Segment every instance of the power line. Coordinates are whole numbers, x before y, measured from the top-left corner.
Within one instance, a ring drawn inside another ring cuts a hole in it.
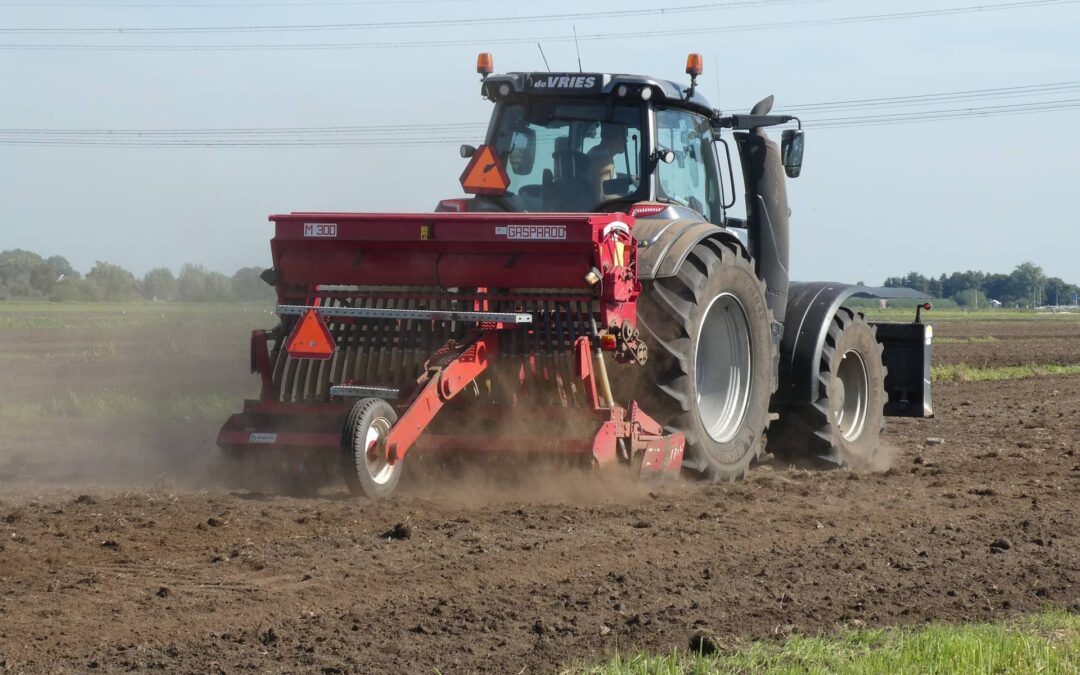
[[[75,8],[82,9],[167,8],[190,9],[230,8],[297,7],[328,6],[362,6],[420,4],[453,4],[474,3],[480,0],[342,0],[334,1],[312,0],[306,1],[255,2],[222,2],[200,3],[156,2],[119,3],[93,3],[23,2],[8,2],[0,3],[0,8]]]
[[[729,1],[659,8],[544,14],[539,15],[440,19],[422,19],[388,22],[313,24],[162,27],[47,28],[43,27],[9,28],[0,28],[0,34],[189,34],[212,33],[255,33],[372,30],[469,25],[528,23],[556,21],[583,21],[599,19],[609,20],[631,17],[699,13],[730,9],[752,8],[815,2],[829,2],[833,0],[727,0]]]
[[[410,133],[434,129],[450,130],[459,129],[468,130],[483,129],[487,127],[487,122],[478,123],[464,122],[465,123],[409,124],[321,127],[284,127],[260,128],[256,127],[181,129],[61,129],[42,130],[26,128],[0,129],[0,133],[39,133],[72,134],[133,135],[219,134],[274,134],[303,132],[324,133],[357,133],[372,132],[377,133],[396,132],[406,132]]]
[[[877,115],[863,115],[852,117],[821,118],[813,120],[807,120],[805,124],[808,128],[820,128],[866,126],[873,126],[938,120],[1011,115],[1033,112],[1050,112],[1080,108],[1080,99],[1060,100],[998,106],[953,109]]]
[[[441,40],[317,43],[234,44],[170,45],[137,44],[115,45],[5,43],[0,45],[3,50],[58,51],[160,51],[164,52],[217,51],[275,51],[308,50],[361,49],[375,48],[383,49],[480,45],[503,45],[542,42],[567,42],[575,39],[567,34],[541,37],[505,38],[489,37]],[[922,18],[958,15],[1075,4],[1080,0],[1023,0],[1013,2],[841,17],[747,24],[738,25],[649,31],[650,38],[758,31],[805,27],[898,21]],[[591,41],[626,39],[640,39],[640,34],[623,31],[615,33],[603,33],[579,36],[580,40]]]
[[[844,101],[783,105],[784,113],[801,114],[866,109],[877,109],[918,107],[968,101],[979,101],[1060,94],[1080,90],[1080,81],[1065,82],[1022,86],[891,97],[860,99]],[[752,107],[748,105],[732,108],[732,110],[743,110]]]
[[[42,140],[162,140],[202,139],[207,140],[237,138],[253,140],[287,137],[317,141],[350,138],[356,140],[387,138],[406,138],[424,140],[452,135],[481,134],[487,128],[487,122],[438,122],[434,123],[401,123],[373,125],[272,127],[169,128],[153,129],[119,128],[114,129],[72,128],[43,129],[25,128],[0,129],[0,135],[10,138],[17,137]],[[901,106],[919,107],[924,105],[960,101],[987,101],[1010,97],[1038,98],[1080,89],[1080,81],[1061,82],[895,96],[811,103],[783,107],[783,111],[808,111],[814,114],[845,111],[854,108],[878,109]],[[834,120],[865,120],[869,117],[862,115],[856,117],[834,118],[817,118],[817,124]],[[1048,101],[1028,100],[1015,105],[1040,105]],[[884,115],[876,117],[928,113],[912,111]],[[736,109],[750,109],[749,105]]]
[[[63,147],[172,147],[176,148],[239,147],[285,147],[318,148],[383,146],[443,145],[464,143],[474,139],[465,136],[465,132],[452,136],[434,127],[428,136],[381,137],[298,138],[194,138],[129,135],[111,138],[105,133],[95,137],[35,136],[25,133],[13,133],[21,130],[0,130],[0,145],[52,146]],[[1080,98],[1005,105],[843,117],[829,117],[804,120],[804,127],[812,129],[847,128],[917,123],[933,121],[1055,112],[1080,108]]]
[[[804,104],[796,104],[785,106],[785,110],[810,111],[841,109],[874,108],[932,104],[949,101],[976,100],[1057,93],[1080,89],[1080,80],[1048,84],[973,90],[932,94],[862,99],[844,101]]]

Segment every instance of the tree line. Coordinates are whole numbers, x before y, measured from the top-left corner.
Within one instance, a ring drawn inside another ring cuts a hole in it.
[[[128,301],[140,299],[166,301],[207,302],[269,300],[273,298],[273,288],[260,279],[261,267],[245,267],[236,271],[231,277],[195,264],[185,264],[176,276],[169,268],[161,267],[150,270],[140,279],[123,267],[99,260],[85,275],[80,274],[63,256],[44,257],[29,251],[14,249],[0,252],[0,299],[10,298],[47,299],[59,301]]]
[[[911,288],[935,297],[953,300],[960,306],[987,307],[990,300],[997,300],[1007,307],[1031,308],[1050,304],[1059,305],[1072,305],[1074,294],[1080,294],[1080,288],[1057,277],[1047,277],[1040,266],[1029,261],[1019,264],[1010,274],[988,273],[977,271],[955,272],[949,275],[941,274],[938,278],[924,276],[916,272],[911,272],[902,277],[891,277],[885,280],[884,286],[894,288]]]

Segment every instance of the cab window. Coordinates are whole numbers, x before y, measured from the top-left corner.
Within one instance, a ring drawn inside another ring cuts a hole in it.
[[[528,105],[509,103],[503,106],[494,137],[496,151],[505,163],[510,184],[502,200],[514,211],[578,212],[606,208],[611,203],[634,200],[647,191],[641,180],[641,169],[643,108],[639,105],[588,100],[566,101],[536,99]]]
[[[670,164],[660,161],[657,166],[657,186],[659,198],[689,207],[702,214],[709,222],[723,223],[721,190],[718,181],[719,173],[712,132],[708,119],[703,116],[676,109],[656,108],[657,149],[661,151],[671,150],[676,158]]]

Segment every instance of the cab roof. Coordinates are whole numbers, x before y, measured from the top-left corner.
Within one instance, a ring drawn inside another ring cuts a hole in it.
[[[710,117],[717,113],[700,92],[700,86],[687,98],[690,85],[646,76],[627,74],[564,72],[511,72],[489,76],[483,81],[482,94],[495,100],[515,95],[566,97],[583,96],[616,96],[630,100],[654,100],[690,110]],[[642,91],[649,89],[648,99],[644,99]]]

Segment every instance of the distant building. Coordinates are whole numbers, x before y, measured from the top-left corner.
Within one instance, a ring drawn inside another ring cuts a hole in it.
[[[989,302],[990,307],[995,309],[1000,308],[1004,305],[1001,301],[994,299],[990,299]]]

